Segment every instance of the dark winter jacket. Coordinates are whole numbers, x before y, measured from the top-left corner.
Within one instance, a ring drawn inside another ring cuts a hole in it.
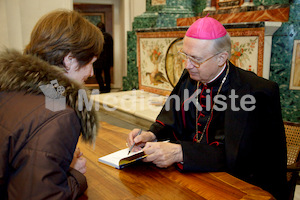
[[[84,192],[87,187],[86,179],[83,174],[74,169],[70,168],[70,164],[73,158],[73,154],[79,137],[82,132],[82,140],[93,142],[96,136],[98,126],[96,115],[94,110],[88,111],[84,106],[82,111],[78,111],[78,90],[84,87],[72,81],[65,76],[63,70],[55,66],[51,66],[46,62],[32,55],[23,55],[15,51],[8,51],[0,53],[0,199],[28,199],[32,200],[39,199],[74,199]],[[44,86],[49,84],[54,80],[65,89],[61,94],[60,99],[54,99],[52,93],[45,96],[39,86]],[[65,98],[66,105],[64,109],[56,109],[61,107],[60,100]]]

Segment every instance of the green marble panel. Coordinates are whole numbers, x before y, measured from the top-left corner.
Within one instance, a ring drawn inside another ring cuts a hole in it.
[[[195,14],[199,14],[200,13],[205,9],[206,5],[206,0],[194,0],[192,3],[192,8]]]
[[[157,26],[157,19],[159,15],[157,13],[145,12],[145,13],[139,16],[134,18],[134,21],[132,25],[133,26],[133,30],[141,28],[153,28]]]
[[[291,4],[300,4],[300,0],[291,0]]]
[[[289,4],[289,0],[253,0],[253,2],[255,6],[262,5],[268,5],[283,4]]]
[[[300,7],[300,0],[298,0],[298,2],[294,4],[291,4],[290,6],[289,21],[292,22],[296,21],[300,21],[300,13],[299,15]]]
[[[177,25],[177,18],[185,18],[194,16],[194,13],[188,13],[184,14],[180,13],[164,13],[160,12],[159,15],[157,22],[157,27],[176,27]]]
[[[272,46],[271,60],[270,67],[270,79],[278,83],[280,90],[280,94],[283,118],[285,121],[300,122],[300,90],[290,90],[289,86],[291,71],[294,40],[300,40],[300,35],[298,34],[300,30],[300,22],[294,23],[289,22],[283,24],[276,32],[273,37]]]
[[[164,5],[162,5],[152,6],[151,3],[152,0],[146,0],[146,11],[149,12],[157,12],[161,10],[166,6]]]
[[[168,0],[165,2],[167,2],[166,6],[160,11],[158,11],[159,16],[157,22],[157,27],[176,27],[177,25],[177,18],[184,18],[196,16],[192,9],[192,0]]]
[[[174,6],[174,7],[181,6],[187,8],[191,8],[192,4],[192,0],[167,0],[167,6],[171,7]]]
[[[137,50],[136,40],[137,42],[136,32],[134,31],[128,31],[127,34],[127,76],[125,77],[123,77],[123,90],[128,90],[137,89],[139,88],[138,81],[138,74],[137,61],[136,54]]]

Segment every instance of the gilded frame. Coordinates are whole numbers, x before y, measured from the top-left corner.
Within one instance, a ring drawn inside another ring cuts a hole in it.
[[[294,40],[293,54],[292,59],[292,63],[290,77],[290,82],[289,89],[294,90],[300,90],[300,40]]]
[[[244,42],[244,43],[239,45],[239,50],[243,50],[244,55],[239,53],[243,53],[242,52],[238,52],[238,58],[234,58],[236,57],[232,54],[236,54],[237,52],[234,47],[233,45],[232,48],[232,52],[231,50],[232,56],[230,60],[230,61],[238,65],[243,63],[247,66],[236,66],[247,70],[252,71],[256,73],[257,75],[262,77],[263,75],[263,67],[264,45],[264,33],[265,29],[263,28],[238,28],[236,29],[226,29],[229,34],[231,37],[232,42],[235,43],[234,41],[238,38],[243,38]],[[245,51],[247,49],[248,53],[248,55],[252,48],[253,49],[255,49],[255,55],[251,55],[251,57],[246,60],[242,57],[247,55]],[[242,62],[238,62],[238,64],[234,61],[238,59],[244,59]],[[255,40],[252,45],[252,40]],[[253,48],[252,47],[253,44]]]
[[[95,13],[79,13],[88,20],[95,25],[101,21],[101,22],[105,23],[105,13],[103,12],[99,12]]]
[[[166,57],[168,49],[171,43],[177,39],[184,37],[186,31],[172,31],[168,32],[137,32],[137,59],[139,82],[139,89],[150,92],[162,95],[169,95],[173,89],[173,87],[169,81],[166,72]]]

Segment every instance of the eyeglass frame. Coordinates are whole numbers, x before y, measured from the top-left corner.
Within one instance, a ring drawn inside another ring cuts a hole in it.
[[[201,62],[199,62],[196,58],[192,58],[194,57],[188,55],[182,51],[184,49],[180,49],[177,53],[185,57],[182,59],[187,60],[189,60],[194,67],[199,68],[200,68],[201,64],[205,63],[206,62],[217,55],[223,52],[219,52],[215,54],[207,59]],[[194,62],[197,64],[192,63]]]

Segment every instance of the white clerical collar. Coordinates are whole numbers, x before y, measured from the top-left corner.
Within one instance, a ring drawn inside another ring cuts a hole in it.
[[[226,61],[223,66],[221,71],[212,79],[210,81],[206,83],[205,84],[205,85],[214,81],[215,80],[222,74],[226,67]]]

